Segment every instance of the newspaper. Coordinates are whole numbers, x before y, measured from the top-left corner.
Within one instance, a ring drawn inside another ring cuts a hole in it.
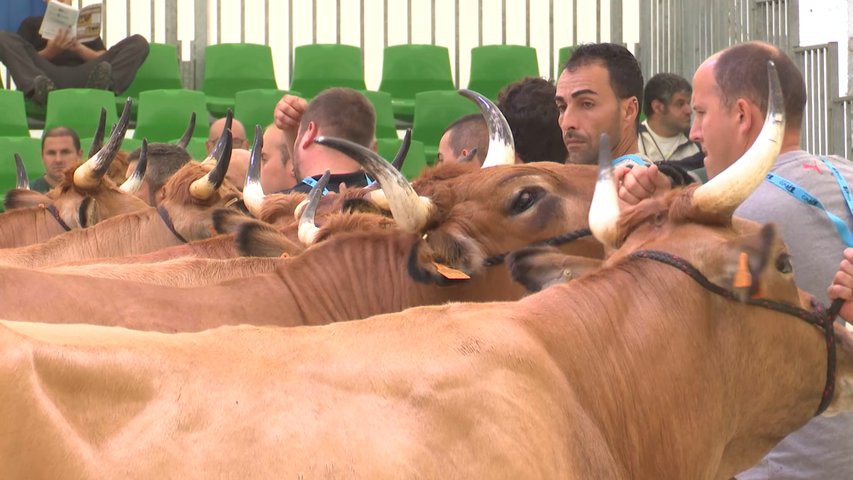
[[[86,6],[79,10],[73,6],[54,1],[50,1],[47,6],[39,32],[44,39],[54,39],[60,30],[64,29],[68,31],[81,42],[88,42],[100,37],[102,13],[102,7],[100,3]]]

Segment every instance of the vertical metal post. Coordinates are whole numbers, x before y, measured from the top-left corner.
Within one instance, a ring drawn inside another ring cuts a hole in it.
[[[264,0],[264,44],[270,46],[269,35],[269,26],[270,22],[269,7],[269,0]]]
[[[483,0],[478,0],[478,46],[483,46]]]
[[[245,44],[245,32],[246,28],[245,9],[245,0],[240,0],[239,24],[240,26],[240,42]]]
[[[601,42],[601,0],[596,0],[596,42]]]
[[[525,5],[525,45],[529,47],[530,45],[530,17],[531,19],[530,10],[530,0],[526,0]]]
[[[339,44],[341,43],[341,0],[336,0],[336,43]],[[316,23],[316,18],[315,21]]]
[[[501,0],[501,44],[504,45],[506,44],[506,0]]]
[[[192,42],[192,50],[193,80],[192,85],[187,85],[193,89],[201,89],[203,80],[204,58],[205,49],[208,44],[208,34],[209,2],[206,0],[194,0],[194,11],[195,15],[194,24],[194,39]]]
[[[178,44],[177,35],[178,14],[177,13],[177,0],[165,0],[165,9],[164,13],[165,19],[165,43],[177,45]],[[183,58],[179,48],[179,52],[180,58]]]
[[[407,0],[407,43],[410,44],[412,43],[412,30],[413,26],[412,21],[412,0]]]
[[[549,75],[554,75],[553,81],[554,79],[555,83],[559,76],[560,72],[555,70],[554,65],[554,52],[555,48],[554,41],[554,0],[549,0],[549,8],[548,12],[549,20]],[[557,65],[558,69],[562,67],[561,65]]]
[[[436,44],[436,0],[431,0],[431,44],[434,45]]]
[[[384,47],[388,47],[388,36],[389,32],[388,21],[389,18],[388,13],[388,0],[383,0],[383,19],[384,19],[383,23],[384,33],[383,37]]]
[[[455,84],[456,88],[460,88],[460,75],[459,71],[460,67],[460,19],[459,21],[460,13],[460,0],[455,0],[455,13],[454,17],[455,27],[455,51],[454,56],[455,70]]]
[[[827,98],[826,102],[827,110],[827,123],[829,139],[828,153],[833,154],[833,153],[842,154],[844,151],[844,137],[843,114],[839,109],[843,106],[836,101],[839,96],[839,87],[838,42],[830,42],[827,46],[827,90],[825,93]]]
[[[610,5],[611,5],[610,12],[610,40],[612,43],[621,44],[623,43],[623,4],[622,0],[611,0]]]
[[[581,0],[572,0],[573,8],[573,25],[572,44],[577,46],[578,42],[578,2]]]

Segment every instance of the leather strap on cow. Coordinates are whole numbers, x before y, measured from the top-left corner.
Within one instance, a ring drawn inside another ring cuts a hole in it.
[[[831,402],[835,388],[836,354],[835,334],[833,328],[833,323],[843,301],[835,300],[828,312],[824,308],[819,302],[814,301],[815,311],[808,311],[798,307],[772,300],[757,298],[751,298],[742,303],[750,304],[795,316],[814,326],[823,332],[827,349],[827,368],[826,381],[820,404],[815,414],[817,416],[824,412]],[[738,301],[736,295],[731,291],[712,282],[686,260],[666,252],[651,250],[642,250],[631,253],[630,258],[649,259],[675,267],[687,274],[703,287],[711,292],[730,300]]]
[[[52,205],[43,206],[47,211],[51,213],[54,218],[65,231],[70,231],[71,229],[61,217],[58,210],[55,206],[51,204]]]
[[[184,243],[188,243],[188,241],[176,230],[169,214],[167,210],[163,206],[159,206],[157,209],[158,213],[164,222],[167,227],[173,234],[177,238]]]
[[[592,235],[589,228],[584,228],[562,234],[554,237],[533,243],[529,246],[555,246],[564,244],[582,238]],[[508,253],[502,253],[489,257],[483,261],[483,265],[487,267],[494,266],[503,263]]]

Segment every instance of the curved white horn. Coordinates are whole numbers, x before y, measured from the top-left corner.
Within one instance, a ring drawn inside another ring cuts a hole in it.
[[[489,146],[482,168],[498,165],[511,165],[515,163],[515,157],[514,142],[511,130],[505,118],[499,108],[487,98],[476,92],[465,89],[460,89],[459,94],[473,101],[480,109],[487,123],[489,134]]]
[[[144,138],[141,145],[140,154],[137,165],[130,177],[120,186],[121,190],[127,193],[133,194],[137,192],[141,186],[147,169],[147,163],[148,159],[147,156],[148,144],[147,139]]]
[[[265,196],[260,179],[260,175],[262,159],[263,137],[263,132],[260,125],[255,125],[255,139],[251,151],[249,165],[243,191],[243,201],[249,212],[258,219]]]
[[[620,214],[615,180],[613,176],[609,136],[605,133],[600,135],[599,157],[599,173],[589,212],[588,222],[592,233],[599,242],[606,246],[613,246],[617,238],[618,231],[617,227]]]
[[[93,156],[84,163],[75,169],[73,176],[74,185],[79,188],[88,189],[97,187],[109,168],[110,164],[114,159],[126,134],[130,118],[132,100],[128,97],[122,115],[112,132],[106,146],[102,148]]]
[[[315,214],[321,198],[330,178],[330,173],[328,169],[311,189],[308,196],[308,202],[306,206],[302,211],[299,221],[298,230],[298,237],[301,242],[306,245],[310,245],[314,243],[319,233],[319,229],[315,223]]]
[[[231,146],[232,142],[231,134],[231,130],[225,130],[211,155],[218,152],[218,158],[215,158],[216,164],[213,169],[201,178],[193,182],[190,186],[190,194],[195,198],[201,200],[207,200],[217,191],[224,181],[230,161],[232,150]]]
[[[705,184],[696,189],[693,195],[693,205],[702,211],[731,214],[762,182],[772,167],[780,151],[785,127],[784,100],[779,79],[773,61],[768,61],[768,71],[769,91],[767,113],[763,127],[755,141],[743,156]]]
[[[344,139],[322,136],[315,139],[315,142],[340,151],[353,158],[372,176],[378,181],[387,197],[392,215],[400,228],[408,232],[418,232],[426,225],[433,207],[431,200],[425,197],[418,196],[405,177],[390,164],[376,153],[366,147]]]

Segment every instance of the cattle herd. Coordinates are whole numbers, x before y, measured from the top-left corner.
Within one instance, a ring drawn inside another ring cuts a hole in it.
[[[258,181],[262,135],[256,134],[245,186],[239,189],[225,178],[232,147],[228,129],[207,159],[186,164],[165,184],[163,199],[154,207],[134,196],[148,165],[145,143],[135,173],[120,185],[108,172],[128,125],[129,104],[106,142],[47,195],[28,191],[23,170],[0,220],[0,478],[548,478],[725,479],[757,462],[782,437],[806,423],[819,408],[829,414],[853,409],[853,339],[846,329],[827,323],[785,267],[786,247],[774,228],[732,217],[735,209],[762,181],[778,153],[784,117],[776,91],[759,141],[726,175],[619,210],[605,138],[599,166],[548,163],[513,165],[512,135],[499,111],[484,97],[465,90],[489,122],[490,144],[485,164],[432,166],[411,183],[376,153],[340,138],[320,137],[317,142],[353,157],[377,183],[322,196],[322,183],[309,194],[263,194]],[[763,291],[760,300],[737,293],[733,278],[744,257],[753,270],[749,291]]]

